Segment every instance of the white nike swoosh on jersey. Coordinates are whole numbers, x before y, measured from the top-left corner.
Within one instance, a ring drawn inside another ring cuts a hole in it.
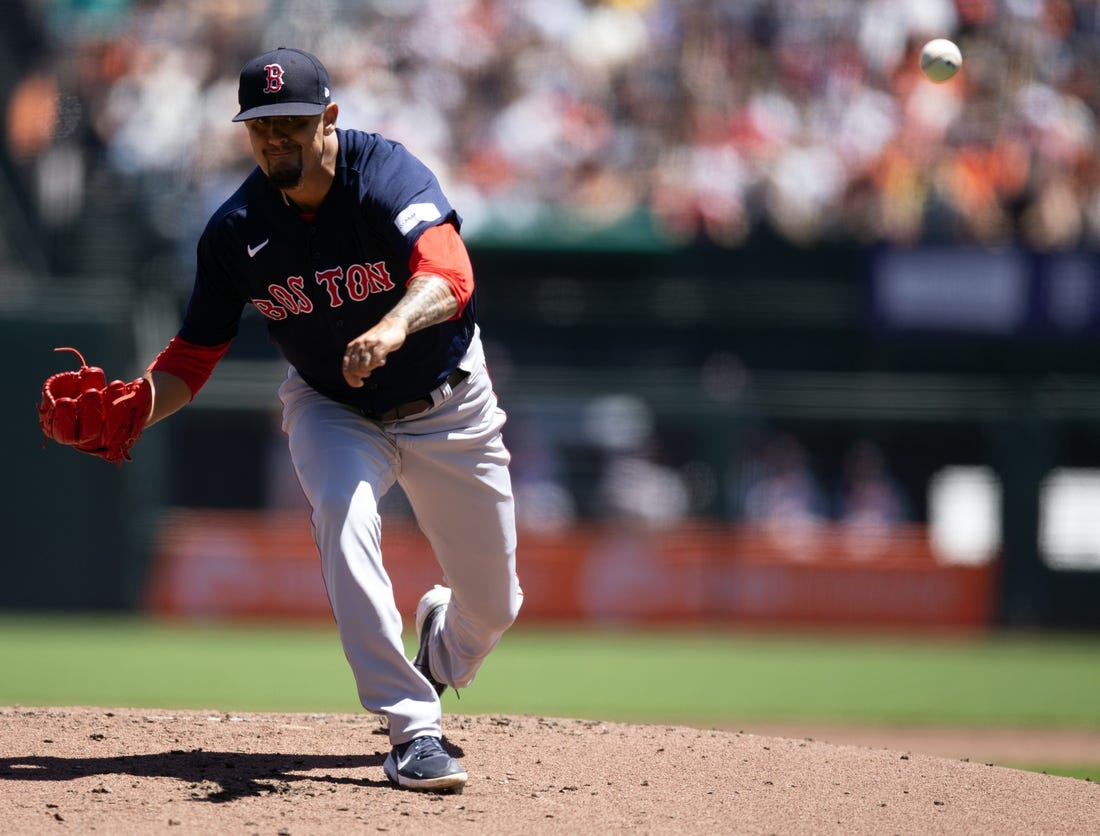
[[[269,243],[270,239],[265,239],[264,241],[254,247],[250,245],[246,245],[246,249],[248,253],[249,257],[253,257],[264,247]]]

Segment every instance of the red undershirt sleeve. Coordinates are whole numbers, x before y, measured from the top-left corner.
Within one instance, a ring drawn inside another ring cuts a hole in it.
[[[459,318],[472,295],[474,287],[473,269],[468,252],[456,228],[450,223],[444,223],[425,230],[418,239],[409,260],[410,282],[419,275],[431,274],[444,279],[450,287],[458,303],[458,310],[452,319]]]
[[[150,365],[146,371],[160,371],[170,373],[183,380],[190,387],[192,400],[212,374],[214,368],[227,351],[232,341],[213,346],[204,346],[192,343],[177,336],[172,338],[167,346],[161,351]]]

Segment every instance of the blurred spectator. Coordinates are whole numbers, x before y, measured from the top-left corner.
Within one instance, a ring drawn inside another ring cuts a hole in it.
[[[903,491],[890,472],[882,449],[872,442],[862,439],[851,446],[844,455],[836,499],[836,516],[854,557],[878,555],[881,551],[881,541],[889,537],[897,526],[909,520],[910,513],[908,503]]]
[[[766,229],[799,244],[848,239],[906,243],[941,240],[997,244],[1015,240],[1040,250],[1080,247],[1100,239],[1100,167],[1096,166],[1100,75],[1100,15],[1094,2],[959,0],[746,0],[736,3],[713,0],[421,0],[411,3],[314,0],[305,16],[294,5],[266,0],[166,0],[35,3],[24,0],[23,10],[52,48],[7,97],[6,153],[25,160],[57,148],[61,132],[90,146],[91,153],[54,156],[35,183],[52,220],[77,224],[85,189],[135,189],[156,232],[185,248],[212,206],[250,163],[243,137],[227,120],[235,105],[234,71],[245,57],[277,43],[293,43],[327,57],[340,100],[362,121],[407,143],[437,169],[463,211],[468,237],[532,233],[556,218],[588,233],[639,224],[674,242],[702,240],[731,247]],[[953,37],[963,49],[964,69],[952,82],[936,86],[919,75],[916,51],[930,37]]]
[[[758,528],[786,550],[793,559],[805,557],[805,548],[828,517],[826,497],[810,464],[806,449],[795,436],[780,432],[767,436],[756,449],[750,450],[747,458],[735,472],[730,487],[730,499],[736,515],[745,522]]]
[[[511,469],[518,527],[522,530],[552,532],[566,529],[576,521],[578,514],[575,499],[566,484],[565,465],[555,440],[540,427],[537,418],[513,415],[509,416],[508,446],[512,456]]]
[[[681,521],[690,513],[691,497],[689,488],[680,472],[661,459],[652,409],[640,399],[625,395],[609,395],[593,399],[585,408],[582,428],[588,442],[602,464],[596,477],[595,507],[600,518],[641,523],[643,527],[666,527]]]
[[[637,521],[653,527],[666,527],[682,521],[689,512],[690,496],[682,476],[675,470],[644,454],[614,456],[607,464],[601,485],[604,515],[612,519]]]
[[[843,524],[859,528],[887,528],[907,520],[909,512],[903,492],[890,473],[883,452],[879,446],[869,441],[863,440],[855,443],[849,448],[844,457],[838,490],[836,516]]]

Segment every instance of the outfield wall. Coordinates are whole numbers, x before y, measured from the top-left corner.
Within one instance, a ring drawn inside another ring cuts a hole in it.
[[[913,525],[881,537],[825,527],[812,533],[697,523],[661,530],[622,525],[583,526],[563,532],[522,532],[518,557],[520,579],[525,593],[523,622],[672,623],[723,623],[758,626],[813,626],[921,629],[981,629],[993,626],[996,610],[998,561],[976,566],[951,566],[936,559],[923,528]],[[174,510],[161,520],[145,606],[156,615],[191,618],[329,618],[329,611],[317,555],[304,513]],[[443,579],[426,540],[412,524],[386,525],[382,544],[399,608],[410,617],[422,592]]]

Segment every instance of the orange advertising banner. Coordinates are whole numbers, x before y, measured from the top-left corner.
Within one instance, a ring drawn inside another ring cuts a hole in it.
[[[659,530],[619,523],[572,528],[559,532],[521,531],[518,567],[525,594],[523,622],[689,623],[724,622],[763,626],[833,625],[914,628],[981,628],[992,624],[996,597],[997,561],[975,566],[946,565],[936,560],[923,527],[909,526],[887,532],[853,532],[830,526],[786,532],[702,523]],[[328,618],[328,602],[306,513],[175,510],[161,521],[147,597],[148,610],[159,614],[186,617],[265,618]],[[411,521],[387,525],[382,536],[385,561],[400,612],[411,615],[423,590],[444,580],[426,541]]]

